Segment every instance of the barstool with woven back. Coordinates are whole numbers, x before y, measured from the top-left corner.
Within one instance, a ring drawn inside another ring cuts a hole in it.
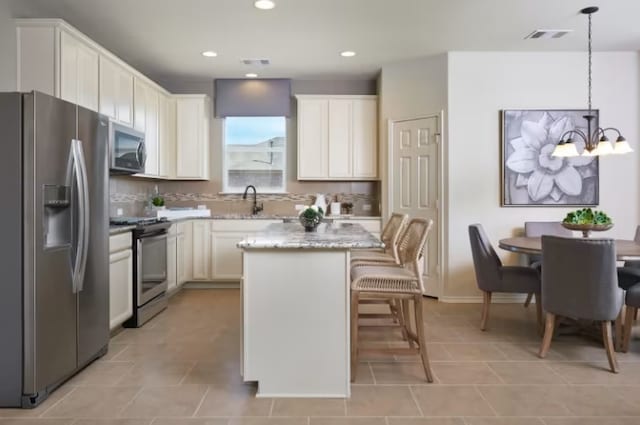
[[[351,287],[351,380],[355,381],[359,352],[358,341],[359,319],[359,301],[361,297],[404,301],[395,305],[402,309],[400,316],[405,319],[399,323],[408,342],[409,348],[378,348],[365,350],[378,352],[391,353],[401,355],[420,354],[428,383],[433,381],[427,354],[422,307],[422,300],[424,289],[421,264],[423,260],[424,250],[429,233],[433,224],[432,220],[414,218],[409,223],[403,234],[403,242],[400,246],[398,252],[400,264],[389,264],[355,263],[351,271],[352,280]],[[410,322],[409,305],[413,301],[415,325],[415,332],[411,329]],[[415,342],[419,347],[414,347]]]

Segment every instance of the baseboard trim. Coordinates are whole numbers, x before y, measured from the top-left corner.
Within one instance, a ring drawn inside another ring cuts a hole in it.
[[[184,284],[184,288],[189,289],[237,289],[241,286],[239,282],[187,282]]]
[[[492,294],[492,303],[524,303],[526,299],[527,295],[525,294]],[[477,296],[444,296],[439,298],[439,301],[445,303],[482,303],[484,298],[480,295]],[[535,300],[532,300],[532,303],[535,303]]]

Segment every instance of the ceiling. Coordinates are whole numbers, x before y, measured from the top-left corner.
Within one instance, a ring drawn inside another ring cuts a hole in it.
[[[200,79],[242,77],[248,72],[257,72],[260,77],[314,79],[374,77],[384,64],[450,51],[490,50],[511,51],[586,50],[586,17],[577,13],[583,7],[597,5],[602,8],[594,17],[594,50],[640,50],[639,0],[326,0],[276,0],[277,8],[264,12],[253,7],[253,0],[9,0],[14,17],[52,17],[64,19],[144,73],[157,78]],[[523,40],[534,29],[574,29],[573,33],[556,40]],[[265,68],[248,67],[240,62],[241,58],[269,58],[272,64]],[[218,58],[206,58],[200,55],[203,50],[217,51]],[[355,58],[343,58],[338,53],[345,50],[357,51]]]

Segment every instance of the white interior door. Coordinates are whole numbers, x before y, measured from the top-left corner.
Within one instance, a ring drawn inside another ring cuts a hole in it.
[[[433,220],[434,224],[427,242],[424,258],[424,269],[425,295],[438,297],[440,290],[439,280],[440,274],[440,243],[439,196],[440,179],[439,160],[439,116],[400,121],[392,123],[392,162],[390,166],[389,180],[391,212],[396,212],[408,214],[410,218],[425,218]]]

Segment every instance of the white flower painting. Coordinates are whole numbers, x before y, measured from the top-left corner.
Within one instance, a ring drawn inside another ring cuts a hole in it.
[[[503,177],[502,206],[596,206],[599,200],[598,158],[594,156],[582,156],[567,158],[558,158],[551,155],[555,147],[565,132],[574,129],[579,129],[587,133],[587,123],[583,116],[588,112],[584,110],[504,110],[502,114],[502,171]],[[578,152],[582,153],[584,149],[584,142],[575,136],[575,141]],[[594,125],[598,126],[597,111],[591,111],[597,116]]]

